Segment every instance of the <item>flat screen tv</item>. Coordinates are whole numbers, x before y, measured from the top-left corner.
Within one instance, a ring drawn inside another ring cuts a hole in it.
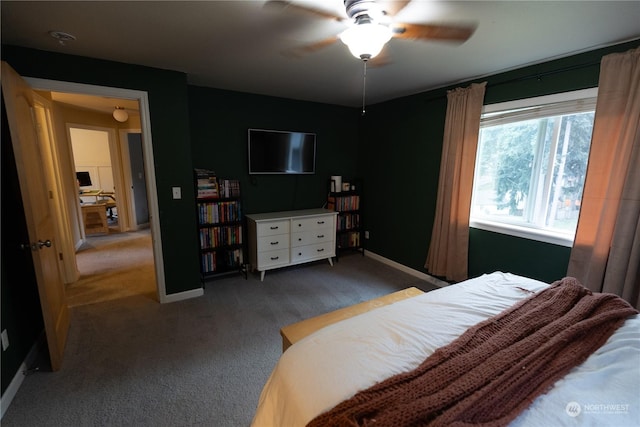
[[[316,134],[312,133],[268,130],[260,129],[248,129],[248,152],[249,174],[315,174],[316,138]]]

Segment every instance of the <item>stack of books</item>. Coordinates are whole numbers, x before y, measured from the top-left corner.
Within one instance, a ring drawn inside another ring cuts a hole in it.
[[[197,183],[197,198],[201,199],[204,198],[215,198],[219,197],[218,184],[216,177],[215,172],[213,171],[202,169],[196,169],[195,171]]]

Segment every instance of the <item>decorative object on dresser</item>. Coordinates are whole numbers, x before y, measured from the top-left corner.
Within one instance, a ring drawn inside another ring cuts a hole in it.
[[[364,255],[364,248],[362,244],[361,212],[360,199],[361,183],[356,180],[342,182],[342,192],[339,188],[341,184],[336,182],[336,177],[332,177],[329,184],[329,192],[327,200],[327,209],[338,212],[336,226],[336,259],[338,259],[340,253],[346,250],[354,250],[360,252]]]
[[[201,262],[201,275],[203,280],[219,275],[234,272],[244,273],[246,278],[242,212],[239,181],[231,179],[218,179],[213,171],[196,168],[195,173],[199,242]]]
[[[261,273],[260,280],[264,280],[265,272],[269,270],[318,260],[327,259],[332,266],[332,258],[335,254],[336,220],[337,213],[324,209],[300,210],[247,215],[249,255],[252,272],[256,270]]]

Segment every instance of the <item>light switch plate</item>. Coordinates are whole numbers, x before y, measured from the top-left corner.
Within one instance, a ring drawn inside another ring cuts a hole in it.
[[[181,199],[181,187],[172,187],[173,200],[174,199]]]

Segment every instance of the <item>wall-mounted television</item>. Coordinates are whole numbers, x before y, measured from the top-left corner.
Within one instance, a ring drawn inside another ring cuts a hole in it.
[[[248,152],[249,174],[315,174],[316,139],[316,134],[314,133],[268,130],[260,129],[248,129]]]

